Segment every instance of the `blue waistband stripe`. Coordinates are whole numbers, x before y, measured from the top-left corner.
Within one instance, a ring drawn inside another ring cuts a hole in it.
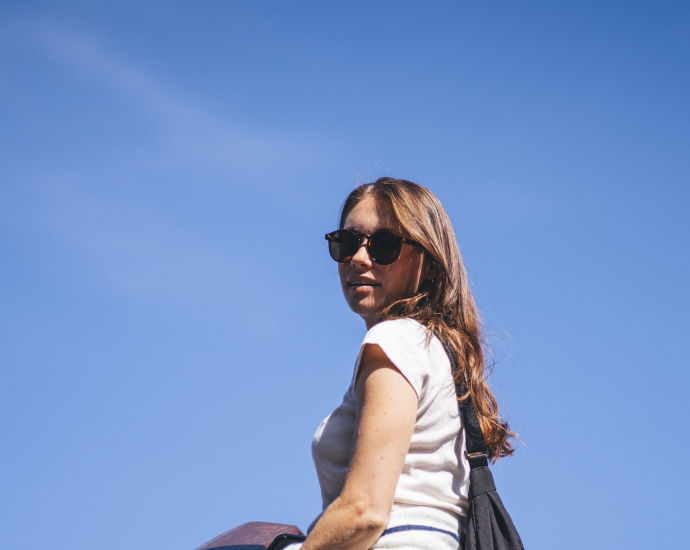
[[[385,530],[381,536],[385,536],[391,534],[399,532],[416,530],[429,531],[433,531],[443,533],[452,537],[456,542],[460,543],[460,538],[457,534],[443,529],[422,525],[414,525],[408,524],[390,528]]]

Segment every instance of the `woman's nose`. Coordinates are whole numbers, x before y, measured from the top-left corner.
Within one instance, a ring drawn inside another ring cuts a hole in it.
[[[369,240],[364,239],[364,241],[350,261],[353,266],[370,267],[372,263],[366,246]]]

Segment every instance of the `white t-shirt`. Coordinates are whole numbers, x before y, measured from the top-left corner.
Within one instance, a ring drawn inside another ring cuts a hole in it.
[[[411,536],[409,526],[425,526],[429,528],[426,532],[411,533],[428,541],[428,548],[458,548],[458,544],[447,533],[463,533],[468,504],[469,476],[469,464],[464,456],[465,444],[449,360],[439,340],[434,335],[429,340],[427,328],[412,319],[401,319],[381,322],[370,329],[364,339],[356,362],[352,380],[341,405],[322,422],[315,434],[312,445],[312,452],[321,489],[324,510],[338,497],[344,485],[353,448],[356,408],[355,382],[364,344],[377,344],[412,386],[418,397],[417,415],[410,445],[396,489],[390,522],[385,533]],[[395,536],[383,536],[373,548],[397,548],[406,544],[395,545]]]

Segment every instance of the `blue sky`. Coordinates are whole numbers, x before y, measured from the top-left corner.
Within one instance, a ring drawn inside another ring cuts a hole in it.
[[[688,394],[690,143],[690,7],[684,2],[202,2],[4,2],[0,8],[0,397],[0,547],[9,548],[191,549],[239,523],[255,520],[294,523],[305,529],[321,508],[310,452],[311,435],[324,417],[341,402],[365,327],[345,306],[322,234],[334,229],[340,204],[353,185],[387,175],[411,179],[431,188],[450,211],[497,361],[491,380],[502,409],[526,445],[493,469],[501,492],[528,549],[612,548],[680,547],[686,542],[687,442]]]

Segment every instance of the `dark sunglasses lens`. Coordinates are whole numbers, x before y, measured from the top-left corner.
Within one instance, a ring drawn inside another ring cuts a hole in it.
[[[369,251],[373,261],[381,265],[387,265],[396,261],[401,251],[402,241],[401,237],[388,232],[378,232],[371,236],[369,247]]]
[[[331,238],[329,240],[329,252],[333,260],[342,263],[350,260],[356,253],[359,247],[359,239],[353,232],[345,230],[338,230],[329,234]]]

